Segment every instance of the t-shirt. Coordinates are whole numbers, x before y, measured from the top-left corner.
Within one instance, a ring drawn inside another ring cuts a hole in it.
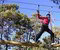
[[[49,24],[50,20],[50,18],[41,16],[40,17],[39,13],[37,17],[41,20],[39,21],[43,24]]]

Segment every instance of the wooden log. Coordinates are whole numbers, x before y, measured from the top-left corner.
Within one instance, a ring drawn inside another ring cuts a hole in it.
[[[60,44],[54,44],[51,46],[56,47],[60,47]]]
[[[18,46],[27,46],[30,47],[28,46],[35,47],[39,47],[39,45],[35,43],[24,42],[20,42],[10,41],[0,40],[0,44],[4,45],[5,44],[13,45]]]

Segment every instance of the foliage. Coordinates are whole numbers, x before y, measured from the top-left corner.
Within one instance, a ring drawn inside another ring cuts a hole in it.
[[[27,15],[24,14],[19,12],[19,10],[17,13],[17,11],[19,7],[20,6],[18,6],[14,4],[4,4],[6,5],[1,6],[3,5],[0,5],[0,26],[2,29],[1,28],[0,33],[2,33],[4,33],[0,35],[4,35],[4,40],[11,40],[12,36],[11,38],[13,32],[14,32],[15,30],[16,34],[15,33],[16,37],[20,38],[21,35],[25,33],[23,32],[27,32],[24,30],[31,28],[30,24],[30,20]],[[6,44],[6,49],[8,49],[8,47],[11,47],[7,45]],[[3,32],[2,31],[3,29]],[[2,37],[1,36],[1,38],[2,38]],[[16,41],[16,38],[15,39]]]
[[[43,38],[44,43],[42,44],[44,44],[43,47],[44,48],[49,49],[47,50],[52,50],[53,48],[51,45],[52,42],[50,36]]]
[[[5,4],[3,5],[4,6],[0,5],[0,12],[8,10],[14,10],[12,11],[18,10],[18,8],[20,7],[15,4]]]

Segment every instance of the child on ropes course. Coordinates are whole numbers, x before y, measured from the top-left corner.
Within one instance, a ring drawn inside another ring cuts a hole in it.
[[[37,18],[43,21],[40,21],[42,24],[40,32],[36,35],[36,42],[37,42],[39,38],[40,38],[44,31],[48,31],[46,32],[50,33],[51,37],[52,43],[54,43],[54,33],[50,30],[48,26],[51,20],[50,21],[51,17],[49,16],[51,16],[49,12],[45,17],[44,17],[39,14],[39,10],[37,10],[37,16],[35,17],[39,17]]]

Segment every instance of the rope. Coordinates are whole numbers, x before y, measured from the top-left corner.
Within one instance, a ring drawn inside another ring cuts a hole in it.
[[[42,5],[34,3],[22,2],[11,1],[11,2],[16,3],[26,4],[33,5],[37,5],[38,7],[38,5],[46,7],[55,7],[55,8],[59,6],[54,6],[46,5]]]

